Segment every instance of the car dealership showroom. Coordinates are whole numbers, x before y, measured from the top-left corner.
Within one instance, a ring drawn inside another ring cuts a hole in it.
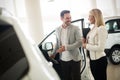
[[[120,0],[0,0],[0,80],[99,80],[104,79],[100,77],[107,77],[103,80],[120,80]],[[98,13],[94,11],[96,14],[92,16],[94,21],[98,21],[95,23],[90,22],[91,15],[90,11],[94,9],[100,10],[103,17],[104,29],[97,27],[96,33],[93,38],[92,30],[95,34],[94,27],[101,20],[95,17],[101,17],[95,15]],[[79,56],[73,53],[78,51],[81,56],[80,59],[80,63],[78,69],[79,74],[78,75],[79,79],[73,77],[77,76],[74,73],[76,72],[75,69],[76,64],[72,64],[65,66],[68,62],[74,61],[73,62],[77,63],[71,55],[78,57]],[[107,66],[103,68],[104,61],[102,62],[99,60],[101,55],[105,56]],[[77,30],[73,32],[74,27],[70,33],[69,28],[63,28],[63,26],[71,27],[70,25],[78,26],[74,28]],[[76,42],[69,39],[68,41],[68,31],[72,38],[76,40]],[[59,26],[62,27],[60,34],[59,31],[57,36],[57,30]],[[70,12],[63,14],[59,14],[64,10]],[[104,38],[104,30],[106,31],[106,38]],[[103,31],[99,34],[100,29],[102,29]],[[94,52],[95,56],[93,58],[92,56]],[[69,16],[65,18],[65,14]],[[99,61],[99,62],[91,63],[95,61]],[[93,42],[90,43],[90,38]],[[81,36],[78,36],[80,32]],[[73,43],[69,43],[70,40]],[[68,78],[65,78],[66,74]],[[98,45],[102,44],[101,47]],[[77,42],[78,38],[80,40]],[[67,63],[66,64],[63,65],[63,63]],[[76,43],[80,42],[80,44]],[[67,60],[70,59],[70,61]],[[65,34],[67,35],[62,35]]]

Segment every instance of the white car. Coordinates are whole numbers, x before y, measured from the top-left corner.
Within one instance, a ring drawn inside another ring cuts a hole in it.
[[[42,52],[41,52],[39,48],[29,36],[30,35],[26,35],[22,29],[22,27],[17,19],[10,15],[2,14],[5,13],[4,9],[0,8],[0,80],[60,80],[60,79],[57,73],[52,66],[52,63],[47,61],[44,57]]]
[[[108,56],[110,61],[114,64],[116,65],[120,63],[120,16],[113,16],[111,17],[106,17],[105,20],[106,27],[108,31],[108,36],[106,44],[105,51],[107,55]]]

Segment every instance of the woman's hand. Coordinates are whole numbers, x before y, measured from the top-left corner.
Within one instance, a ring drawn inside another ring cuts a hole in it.
[[[86,39],[84,38],[82,38],[82,47],[85,48],[86,48]]]
[[[86,48],[86,43],[82,43],[82,47],[85,48]]]
[[[86,43],[86,39],[84,38],[82,38],[82,44],[85,43]]]

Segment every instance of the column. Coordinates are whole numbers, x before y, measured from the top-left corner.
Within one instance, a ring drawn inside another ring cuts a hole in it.
[[[90,1],[91,7],[92,8],[97,8],[97,5],[96,0],[92,0]]]
[[[111,5],[113,6],[111,11],[113,12],[113,16],[116,16],[117,15],[117,11],[116,0],[111,0]]]
[[[43,38],[43,31],[42,20],[41,13],[40,4],[40,0],[25,0],[26,10],[28,20],[28,24],[29,32],[34,40],[35,40],[36,43],[39,44]]]

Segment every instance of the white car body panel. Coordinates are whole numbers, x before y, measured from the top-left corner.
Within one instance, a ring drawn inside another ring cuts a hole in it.
[[[118,33],[109,33],[108,36],[106,43],[105,49],[111,49],[112,47],[113,46],[117,44],[119,44],[120,46],[120,32]],[[106,17],[104,18],[105,22],[110,21],[108,20],[120,19],[120,16],[114,16],[110,17]]]
[[[112,34],[108,34],[108,39],[107,39],[105,48],[108,49],[112,48],[113,45],[118,44],[120,45],[120,33],[114,33]]]
[[[18,20],[12,16],[1,16],[0,14],[0,19],[12,25],[18,37],[23,48],[29,64],[29,72],[21,79],[24,80],[60,80],[59,76],[57,74],[53,68],[51,64],[52,63],[47,62],[43,55],[42,54],[42,53],[39,49],[38,47],[34,42],[29,36],[25,34],[21,28],[22,28],[20,25]]]

